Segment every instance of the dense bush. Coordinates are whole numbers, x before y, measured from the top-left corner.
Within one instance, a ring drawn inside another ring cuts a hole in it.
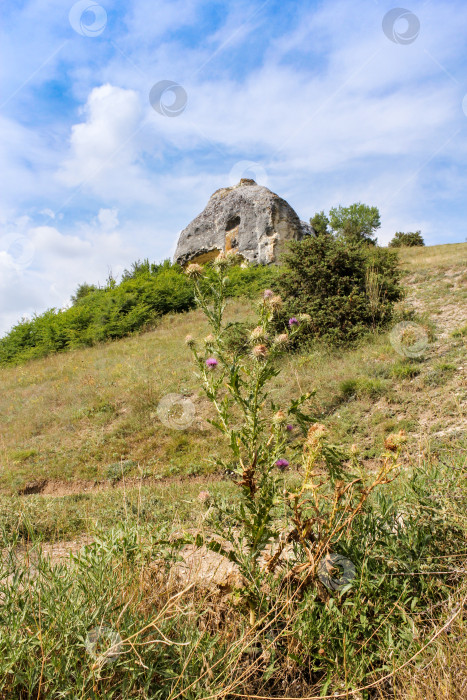
[[[289,251],[284,257],[285,268],[278,282],[285,304],[279,321],[285,326],[289,318],[298,312],[309,314],[311,318],[308,324],[303,326],[303,337],[323,336],[334,342],[354,340],[370,328],[380,327],[388,323],[391,318],[394,304],[401,296],[397,254],[386,249],[354,243],[332,234],[307,238],[290,244]]]
[[[28,320],[23,320],[16,324],[4,338],[0,339],[0,364],[16,363],[77,347],[90,346],[99,342],[120,338],[145,328],[167,313],[187,311],[194,306],[193,283],[184,275],[181,267],[167,260],[159,265],[146,260],[133,263],[130,270],[125,270],[119,285],[110,277],[105,287],[100,288],[86,283],[80,285],[72,298],[72,306],[64,310],[51,309]],[[229,296],[257,296],[263,287],[272,284],[277,275],[276,267],[249,266],[232,269],[228,287]]]
[[[420,230],[415,232],[397,232],[389,244],[389,247],[400,247],[405,246],[409,247],[420,246],[424,246],[425,244]]]

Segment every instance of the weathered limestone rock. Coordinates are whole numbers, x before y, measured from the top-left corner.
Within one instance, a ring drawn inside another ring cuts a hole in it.
[[[289,240],[300,240],[303,236],[315,233],[310,225],[300,221],[299,217],[286,201],[265,187],[257,184],[254,180],[242,179],[238,185],[217,190],[211,197],[204,211],[193,220],[180,234],[174,258],[181,265],[191,262],[204,263],[214,258],[222,251],[234,250],[250,262],[265,264],[276,262],[285,242]]]

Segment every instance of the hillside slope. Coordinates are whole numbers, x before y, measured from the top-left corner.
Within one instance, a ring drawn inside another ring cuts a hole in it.
[[[0,399],[0,491],[6,493],[70,494],[112,483],[120,479],[153,479],[210,474],[216,469],[208,457],[223,450],[216,433],[206,422],[209,408],[200,394],[184,338],[187,333],[201,339],[208,331],[199,311],[165,317],[155,331],[104,345],[37,360],[22,366],[0,369],[2,388]],[[400,304],[399,319],[406,318],[410,310],[416,313],[415,321],[426,330],[430,341],[420,357],[409,361],[391,345],[389,333],[372,335],[357,348],[341,352],[321,345],[312,350],[286,358],[287,370],[275,384],[274,397],[316,389],[315,414],[329,425],[337,443],[360,442],[370,460],[387,432],[404,427],[409,434],[414,453],[465,438],[467,398],[466,366],[467,282],[467,243],[401,250],[407,298]],[[193,419],[181,429],[162,423],[158,409],[162,397],[175,393],[189,398],[194,407]],[[252,303],[232,300],[228,308],[231,320],[248,320]]]

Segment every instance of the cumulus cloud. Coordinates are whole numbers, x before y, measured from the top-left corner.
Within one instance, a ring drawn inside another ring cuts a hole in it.
[[[136,157],[133,138],[140,127],[141,107],[138,95],[135,91],[121,88],[108,84],[92,89],[84,109],[86,120],[73,126],[70,141],[70,154],[65,160],[59,172],[60,179],[68,186],[78,186],[94,180],[111,179],[116,170],[131,167]]]

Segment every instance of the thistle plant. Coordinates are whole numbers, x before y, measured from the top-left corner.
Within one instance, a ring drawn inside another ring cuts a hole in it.
[[[185,341],[192,351],[204,392],[214,407],[218,416],[209,422],[227,438],[235,463],[236,482],[241,489],[241,501],[239,513],[241,530],[236,554],[230,553],[230,558],[241,564],[242,573],[253,580],[258,570],[258,562],[267,545],[278,537],[274,513],[281,499],[279,486],[281,470],[288,466],[290,457],[288,438],[292,422],[305,433],[313,419],[301,410],[313,394],[307,392],[281,409],[269,398],[269,383],[279,374],[278,360],[283,355],[300,323],[294,319],[289,332],[274,334],[273,321],[282,304],[281,297],[266,289],[258,305],[256,326],[249,332],[249,349],[240,351],[231,350],[228,341],[228,332],[233,324],[224,322],[224,317],[228,268],[236,262],[236,256],[220,254],[213,265],[213,274],[206,278],[201,267],[195,264],[189,265],[185,272],[194,280],[196,300],[208,320],[211,331],[200,348],[190,335]],[[218,466],[231,469],[231,465],[217,459]]]
[[[241,489],[240,504],[234,513],[234,526],[229,534],[218,533],[233,546],[228,550],[218,541],[200,542],[226,556],[238,565],[246,583],[246,592],[252,620],[263,599],[260,588],[266,576],[276,576],[288,557],[288,572],[282,578],[282,583],[295,581],[302,587],[314,581],[319,588],[318,565],[323,557],[333,552],[343,536],[348,534],[370,495],[378,486],[389,483],[397,474],[400,449],[404,440],[403,435],[393,436],[376,475],[368,478],[361,465],[356,447],[347,456],[330,443],[325,426],[317,423],[304,407],[314,393],[303,394],[282,407],[276,405],[269,396],[270,383],[280,372],[280,359],[287,351],[295,334],[312,319],[305,313],[289,318],[288,330],[278,334],[274,331],[277,315],[282,309],[282,299],[271,290],[265,290],[257,308],[256,324],[250,332],[247,349],[233,349],[228,341],[231,324],[224,320],[228,268],[236,263],[236,256],[221,253],[214,262],[208,277],[200,265],[190,264],[185,271],[194,281],[196,301],[208,320],[211,331],[200,346],[191,335],[185,341],[192,351],[203,390],[216,411],[216,417],[208,421],[227,438],[233,458],[236,483]],[[301,485],[294,491],[288,492],[281,472],[288,467],[291,459],[301,463]],[[302,433],[303,445],[293,449],[289,441],[290,429],[296,427]],[[217,459],[218,466],[231,470],[231,465]],[[279,515],[285,517],[286,525],[281,527]],[[289,551],[294,542],[294,552],[291,560]],[[326,593],[321,585],[322,597]]]
[[[381,457],[377,473],[369,474],[364,470],[359,458],[358,445],[352,445],[345,468],[341,463],[338,452],[328,443],[328,431],[324,425],[315,422],[309,429],[303,448],[303,468],[300,488],[287,494],[290,519],[294,526],[287,538],[282,540],[268,562],[268,571],[274,571],[288,542],[299,542],[304,561],[296,563],[288,572],[286,579],[299,579],[302,585],[314,581],[321,589],[322,598],[327,596],[317,580],[319,564],[323,562],[329,570],[327,563],[329,556],[335,552],[343,536],[351,536],[353,522],[363,510],[370,495],[379,486],[388,484],[399,475],[399,458],[406,439],[404,431],[389,435],[385,442],[386,450]]]

